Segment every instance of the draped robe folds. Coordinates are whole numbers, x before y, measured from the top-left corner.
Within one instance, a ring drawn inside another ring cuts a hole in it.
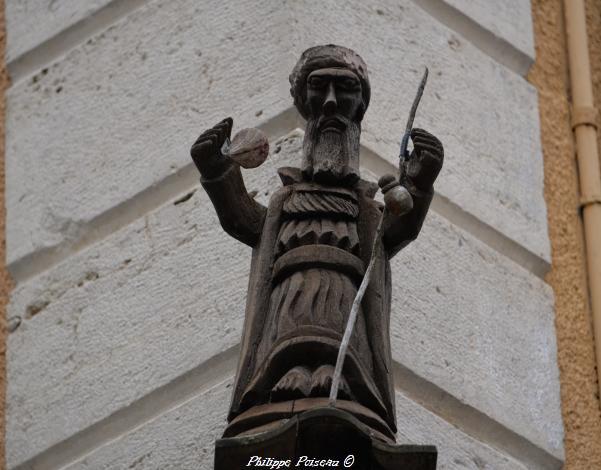
[[[339,341],[342,336],[356,291],[364,271],[361,260],[357,256],[359,252],[359,240],[356,225],[358,206],[354,193],[347,189],[295,183],[293,191],[283,205],[283,218],[277,240],[273,276],[274,282],[264,330],[258,350],[257,365],[264,363],[274,349],[290,339],[305,335],[327,336]],[[368,371],[372,370],[371,351],[367,343],[364,316],[360,313],[351,342],[351,351]],[[315,368],[324,364],[324,357],[305,357],[306,365]],[[298,366],[293,361],[281,361],[293,367]],[[312,358],[317,362],[310,364]]]
[[[212,201],[224,230],[229,234],[253,248],[245,318],[240,355],[228,421],[253,406],[268,403],[270,389],[289,368],[309,361],[313,367],[320,364],[334,364],[342,332],[349,312],[342,312],[335,324],[309,325],[310,313],[296,312],[296,317],[302,328],[288,337],[278,337],[276,319],[289,313],[274,306],[274,302],[287,300],[279,297],[290,291],[294,275],[274,280],[278,257],[291,248],[282,246],[290,237],[282,239],[282,232],[289,230],[290,220],[286,216],[285,204],[293,193],[312,184],[303,180],[301,170],[294,168],[282,168],[278,171],[284,186],[274,193],[267,208],[252,199],[246,191],[238,165],[232,163],[220,176],[210,179],[201,178],[201,182]],[[388,214],[383,226],[383,241],[380,245],[371,280],[362,302],[362,315],[355,330],[343,372],[358,402],[380,415],[394,433],[396,429],[389,330],[391,291],[390,258],[417,237],[432,198],[432,192],[422,192],[408,187],[414,199],[414,206],[411,212],[400,217]],[[373,199],[378,185],[361,180],[346,191],[354,195],[358,211],[355,222],[359,246],[345,246],[346,251],[357,254],[365,268],[369,262],[373,239],[382,211],[382,204]],[[343,289],[354,297],[359,280],[351,281],[349,276],[338,276],[334,270],[329,270],[330,282],[333,276],[344,285]],[[310,264],[303,272],[301,282],[309,276],[320,276],[318,267],[327,261],[315,259],[316,271],[312,272]],[[352,301],[337,298],[335,302],[338,307],[349,306]],[[284,318],[281,326],[288,321]]]

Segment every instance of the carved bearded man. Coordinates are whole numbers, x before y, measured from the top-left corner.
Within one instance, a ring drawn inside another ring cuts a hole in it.
[[[340,46],[327,45],[310,48],[304,52],[290,75],[291,91],[296,108],[307,121],[301,168],[281,168],[279,172],[283,185],[272,197],[267,208],[258,203],[246,191],[239,166],[220,151],[234,123],[230,117],[202,134],[191,149],[191,155],[201,174],[201,183],[211,199],[224,230],[233,237],[253,248],[245,321],[241,350],[226,436],[272,429],[292,414],[322,406],[327,402],[338,350],[355,295],[371,256],[371,247],[383,206],[373,199],[378,186],[360,178],[359,161],[361,122],[370,102],[370,87],[366,65],[355,52]],[[439,141],[425,131],[414,129],[412,133],[413,152],[402,168],[400,182],[413,197],[413,209],[400,217],[387,211],[372,279],[363,299],[343,370],[338,405],[369,426],[380,439],[393,441],[396,429],[389,332],[391,282],[389,259],[418,235],[433,195],[433,183],[442,166],[443,150]]]

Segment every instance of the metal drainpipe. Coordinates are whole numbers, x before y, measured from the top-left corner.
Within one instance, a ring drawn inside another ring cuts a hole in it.
[[[597,143],[597,111],[594,106],[589,58],[588,51],[584,0],[564,0],[564,10],[566,21],[567,39],[572,100],[572,126],[574,131],[580,184],[581,203],[586,249],[589,293],[593,322],[599,393],[601,397],[601,176]]]

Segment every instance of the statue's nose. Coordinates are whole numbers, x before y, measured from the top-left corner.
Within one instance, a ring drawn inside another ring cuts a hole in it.
[[[335,113],[337,108],[337,103],[335,90],[333,82],[329,83],[327,92],[326,97],[323,104],[323,110],[325,115],[331,115]]]

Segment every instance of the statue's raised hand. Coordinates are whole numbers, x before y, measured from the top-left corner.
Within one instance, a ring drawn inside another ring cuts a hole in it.
[[[225,141],[230,138],[233,124],[233,119],[228,117],[217,124],[213,127],[203,132],[191,147],[191,156],[195,164],[203,177],[209,179],[216,177],[222,174],[231,163],[230,158],[220,152]]]
[[[410,156],[402,165],[402,172],[401,183],[407,183],[407,181],[421,191],[429,191],[432,187],[443,165],[444,152],[442,144],[438,139],[431,134],[421,129],[415,128],[411,132],[411,139],[413,143],[413,150]]]

